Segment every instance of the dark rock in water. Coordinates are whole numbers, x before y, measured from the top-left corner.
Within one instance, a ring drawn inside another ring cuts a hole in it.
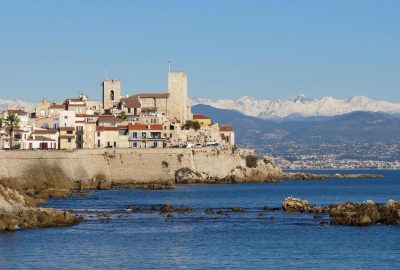
[[[372,201],[368,200],[360,204],[349,202],[338,204],[331,205],[330,215],[332,218],[331,224],[338,225],[363,226],[368,226],[376,223],[380,223],[390,225],[400,225],[400,202],[389,200],[385,205],[379,205]]]
[[[175,211],[178,212],[184,213],[185,212],[193,212],[194,210],[193,208],[185,207],[178,207],[180,208],[175,208]]]
[[[163,213],[173,212],[174,210],[173,206],[170,204],[166,204],[164,205],[160,208],[160,212]]]
[[[329,225],[330,223],[330,222],[326,220],[323,220],[318,224],[323,225]]]
[[[314,215],[313,218],[316,219],[320,219],[322,217],[319,215]]]
[[[258,216],[264,216],[266,214],[262,212],[260,212],[259,211]]]
[[[231,208],[232,212],[244,212],[245,211],[244,208],[243,208],[239,206],[235,206]]]
[[[220,209],[216,211],[216,214],[226,214],[224,209]]]
[[[208,208],[204,210],[204,213],[207,214],[215,214],[215,211],[213,209],[209,208]]]
[[[267,211],[279,211],[282,209],[279,207],[271,207],[265,206],[261,209]]]
[[[141,208],[134,205],[128,205],[126,209],[129,210],[136,211],[140,211],[141,209]]]
[[[172,218],[175,217],[171,214],[167,214],[166,218],[167,217],[168,218]]]

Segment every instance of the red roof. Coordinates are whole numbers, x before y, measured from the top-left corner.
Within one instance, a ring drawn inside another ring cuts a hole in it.
[[[96,126],[96,131],[100,132],[105,131],[118,131],[119,129],[119,127],[115,127],[101,126]]]
[[[163,125],[161,124],[153,124],[149,125],[143,124],[136,124],[132,125],[128,125],[128,129],[131,130],[163,130]]]
[[[11,114],[27,114],[27,112],[20,109],[10,109],[6,111],[8,112],[6,113]]]
[[[31,138],[28,139],[28,141],[56,141],[53,139],[51,139],[44,136],[35,136],[35,139]]]
[[[219,125],[219,130],[223,132],[229,132],[234,131],[232,126],[228,125]]]
[[[56,134],[57,132],[57,130],[53,130],[54,129],[50,130],[35,130],[31,133],[34,134]]]
[[[124,121],[120,118],[114,117],[116,116],[108,115],[101,115],[100,117],[99,115],[98,121],[101,122],[108,122],[106,123],[115,122],[120,122]]]
[[[60,127],[60,131],[73,131],[76,129],[73,127]]]
[[[194,120],[199,119],[209,119],[211,118],[205,115],[199,114],[194,114],[193,117]]]
[[[124,107],[129,108],[140,108],[141,106],[140,102],[137,96],[129,96],[131,97],[123,98],[122,97],[121,101],[124,105]]]

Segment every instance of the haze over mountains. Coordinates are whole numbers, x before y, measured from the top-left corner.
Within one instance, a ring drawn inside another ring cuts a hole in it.
[[[334,116],[359,111],[382,112],[393,114],[400,114],[400,103],[393,103],[385,101],[377,101],[364,96],[357,96],[347,99],[337,99],[330,96],[319,99],[311,99],[301,94],[284,99],[271,100],[261,99],[257,99],[247,96],[237,99],[224,99],[216,100],[204,98],[196,98],[191,100],[193,105],[200,104],[209,105],[216,108],[223,109],[237,110],[248,116],[252,116],[264,119],[301,118],[303,117],[326,116]]]

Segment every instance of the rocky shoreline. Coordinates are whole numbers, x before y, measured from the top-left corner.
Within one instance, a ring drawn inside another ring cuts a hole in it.
[[[322,206],[310,205],[308,201],[299,198],[287,197],[282,203],[282,208],[287,212],[313,213],[314,214],[328,213],[331,219],[329,222],[325,221],[321,221],[321,225],[328,224],[335,225],[358,226],[368,226],[376,224],[395,225],[400,225],[400,202],[391,200],[384,204],[375,203],[374,201],[370,200],[360,203],[348,202],[335,204],[331,204],[327,206]]]
[[[4,186],[0,182],[0,231],[14,231],[18,229],[56,227],[60,227],[71,226],[77,224],[81,221],[81,218],[73,216],[72,214],[67,211],[62,211],[49,208],[36,207],[35,205],[38,201],[24,195],[17,191]]]
[[[341,173],[329,174],[318,174],[299,172],[286,172],[284,173],[283,174],[283,179],[288,180],[316,180],[337,179],[358,179],[379,178],[384,178],[384,174],[352,174],[344,173],[346,174]]]

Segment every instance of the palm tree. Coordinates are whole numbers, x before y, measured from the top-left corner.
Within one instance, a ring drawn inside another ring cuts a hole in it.
[[[10,114],[4,119],[5,123],[5,127],[8,132],[9,132],[10,138],[10,149],[12,149],[13,145],[12,146],[13,140],[13,131],[19,127],[19,121],[18,115],[11,113],[13,114]]]

